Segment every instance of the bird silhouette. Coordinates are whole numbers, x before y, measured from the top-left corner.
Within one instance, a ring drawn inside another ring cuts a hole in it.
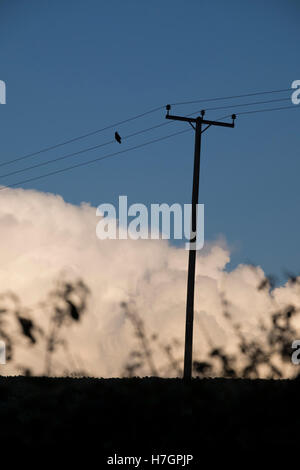
[[[115,132],[115,138],[118,143],[121,144],[121,138],[119,134],[117,133],[119,132]]]

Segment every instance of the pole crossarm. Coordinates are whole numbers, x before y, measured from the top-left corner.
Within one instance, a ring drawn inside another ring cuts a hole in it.
[[[234,128],[234,119],[232,123],[221,122],[217,121],[213,121],[202,119],[202,123],[204,124],[218,126]]]
[[[191,123],[195,123],[197,122],[197,118],[182,117],[180,116],[166,114],[166,119],[170,119],[174,120],[185,121]]]
[[[211,126],[218,126],[225,127],[234,128],[235,124],[234,122],[235,118],[233,114],[232,116],[233,122],[231,123],[217,121],[207,120],[199,116],[198,118],[194,118],[184,117],[174,115],[166,114],[166,119],[176,120],[180,121],[184,121],[190,123],[195,123],[200,119],[202,123]]]
[[[194,311],[195,270],[196,266],[196,251],[191,245],[197,241],[197,209],[199,194],[200,164],[201,138],[201,134],[207,130],[210,126],[217,126],[233,128],[235,123],[236,115],[232,114],[232,123],[208,120],[204,119],[205,110],[201,110],[201,115],[195,118],[172,115],[169,114],[171,106],[167,104],[166,108],[167,112],[166,119],[188,122],[195,130],[194,166],[193,173],[192,207],[191,222],[191,235],[189,253],[187,288],[186,315],[185,340],[184,365],[184,372],[183,379],[188,382],[192,379],[193,359],[193,333]],[[203,124],[207,126],[202,130]]]

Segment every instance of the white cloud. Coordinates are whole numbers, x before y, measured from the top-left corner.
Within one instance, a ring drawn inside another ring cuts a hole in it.
[[[88,311],[80,325],[74,325],[67,332],[72,354],[80,357],[82,362],[91,374],[101,376],[119,375],[125,361],[134,344],[132,328],[120,307],[120,302],[134,299],[136,308],[149,330],[158,332],[162,342],[166,342],[173,338],[184,339],[186,289],[187,251],[172,246],[161,240],[99,240],[96,236],[96,226],[99,219],[96,215],[96,209],[87,204],[76,206],[65,202],[60,196],[22,189],[10,189],[1,192],[0,220],[1,242],[0,291],[12,290],[19,296],[23,304],[33,309],[33,313],[39,322],[46,326],[48,318],[45,311],[36,307],[52,288],[57,277],[63,273],[68,277],[81,277],[91,289],[91,295]],[[198,355],[208,347],[203,327],[215,344],[232,345],[232,333],[222,314],[221,292],[225,292],[231,310],[246,332],[254,332],[259,318],[264,317],[276,308],[291,302],[291,298],[295,295],[290,285],[275,290],[273,296],[256,288],[264,277],[263,269],[241,265],[231,272],[226,272],[225,268],[230,259],[230,253],[224,242],[216,242],[207,245],[198,255],[195,308],[195,354]],[[24,359],[38,373],[42,372],[44,357],[36,348],[28,348],[18,359]],[[66,361],[65,354],[61,353],[56,357],[61,364]],[[6,365],[3,373],[13,372]]]

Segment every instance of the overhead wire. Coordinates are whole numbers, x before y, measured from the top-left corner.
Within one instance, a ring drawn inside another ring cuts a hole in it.
[[[40,175],[2,187],[0,190],[6,189],[23,184],[70,170],[79,167],[99,161],[140,148],[171,137],[185,133],[192,129],[188,129],[183,131],[177,132],[148,141],[139,145],[115,152],[90,160],[85,161],[65,168],[58,169],[48,173]],[[7,177],[46,165],[77,155],[114,143],[116,141],[112,140],[107,142],[59,157],[28,167],[14,171],[4,175],[0,175],[0,177]],[[273,108],[269,108],[247,111],[242,111],[235,114],[242,115],[290,109],[298,109],[294,104],[289,106]],[[169,121],[144,129],[140,130],[128,135],[124,136],[123,140],[163,126],[171,123]],[[284,99],[280,100],[270,100],[261,102],[240,104],[240,106],[248,106],[254,104],[264,104],[277,101],[283,101]],[[226,109],[235,106],[231,106],[220,107],[208,109],[206,110],[221,109]],[[233,115],[227,115],[216,120],[221,120]],[[189,116],[199,113],[199,110],[188,115]]]
[[[71,166],[60,169],[41,175],[36,176],[25,180],[10,184],[9,186],[0,187],[0,191],[1,191],[23,184],[57,174],[90,164],[128,152],[132,150],[138,149],[157,142],[188,132],[192,129],[189,128],[187,129],[157,138],[135,146],[109,154],[76,164]]]
[[[0,178],[4,178],[18,174],[28,171],[60,161],[86,153],[96,149],[104,147],[111,144],[115,143],[115,139],[90,147],[85,148],[59,157],[54,158],[23,168],[11,171],[11,172],[0,175]],[[285,101],[289,98],[285,98],[283,99],[275,100],[259,101],[234,105],[221,106],[219,107],[206,108],[206,111],[242,107],[250,106],[254,105],[271,103],[281,101]],[[128,135],[123,136],[122,139],[123,140],[139,135],[157,128],[159,128],[171,123],[173,121],[169,121],[140,130]],[[191,116],[199,113],[201,111],[198,110],[194,112],[187,115]],[[244,114],[242,113],[235,113],[238,114]]]
[[[170,102],[171,106],[176,106],[189,104],[193,104],[203,102],[207,102],[223,100],[230,99],[236,99],[245,97],[256,96],[260,95],[277,93],[289,91],[291,91],[291,88],[287,88],[285,89],[280,89],[269,91],[257,92],[244,94],[228,96],[224,97],[219,97],[206,99],[202,99],[189,101],[171,103]]]
[[[140,118],[155,112],[159,110],[164,108],[164,106],[160,106],[151,110],[134,116],[99,129],[92,131],[88,133],[77,136],[68,140],[63,141],[51,146],[46,147],[34,152],[15,158],[12,160],[8,160],[4,162],[0,163],[0,167],[14,163],[43,153],[60,147],[77,141],[91,136],[109,129],[113,128]]]
[[[79,150],[79,151],[74,152],[52,159],[41,162],[31,166],[16,170],[10,172],[5,174],[0,175],[0,178],[4,178],[28,171],[60,161],[79,155],[83,154],[102,147],[115,143],[115,140],[111,140],[100,144]],[[144,133],[163,126],[169,124],[169,122],[165,123],[166,122],[149,127],[125,136],[122,136],[122,141],[127,139]]]
[[[165,108],[165,106],[159,106],[150,110],[136,115],[109,125],[72,138],[63,141],[53,145],[42,148],[38,150],[13,159],[4,161],[0,163],[0,167],[15,163],[41,154],[78,141],[116,127],[151,114]],[[226,96],[204,99],[195,100],[191,101],[179,102],[173,103],[172,106],[197,103],[203,102],[208,102],[246,97],[290,91],[292,89],[288,88],[289,89],[281,89],[258,92],[236,95]]]
[[[205,108],[205,111],[219,110],[224,109],[235,108],[240,107],[244,107],[256,105],[265,104],[277,102],[290,101],[290,98],[283,98],[279,99],[269,100],[264,101],[260,101],[244,103],[232,104],[224,106],[213,107]]]

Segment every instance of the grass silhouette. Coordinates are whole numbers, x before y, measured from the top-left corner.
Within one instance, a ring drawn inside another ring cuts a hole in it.
[[[31,377],[31,370],[24,367],[21,372],[27,377],[0,377],[0,438],[2,453],[13,446],[25,460],[35,455],[37,448],[49,457],[64,452],[69,464],[81,458],[95,459],[99,468],[106,466],[108,458],[115,455],[140,456],[147,460],[140,468],[151,467],[151,455],[189,454],[195,456],[191,465],[200,468],[208,458],[211,466],[216,463],[231,463],[240,452],[249,461],[252,456],[266,457],[270,465],[272,457],[291,452],[298,444],[298,425],[300,414],[297,404],[300,391],[300,383],[295,366],[295,380],[282,380],[285,364],[291,361],[291,343],[298,335],[292,321],[300,312],[292,305],[272,315],[270,326],[260,325],[265,341],[248,340],[230,315],[230,305],[223,297],[224,316],[232,325],[239,344],[238,356],[230,355],[220,348],[212,347],[205,360],[194,360],[194,379],[186,384],[179,378],[147,377],[142,378],[130,377],[119,379]],[[65,340],[61,333],[61,326],[79,322],[85,311],[89,290],[81,280],[73,284],[60,282],[46,303],[51,305],[49,329],[45,330],[33,321],[16,296],[6,293],[0,299],[0,337],[8,341],[9,360],[14,361],[15,340],[4,319],[10,314],[19,326],[19,333],[27,342],[29,347],[42,342],[45,354],[45,373],[55,374],[55,363],[51,357],[57,348],[65,347]],[[147,369],[150,375],[165,375],[171,372],[177,375],[182,374],[182,359],[178,359],[176,351],[179,344],[175,339],[168,344],[161,344],[157,334],[148,332],[143,321],[134,309],[134,304],[122,303],[126,318],[132,323],[139,347],[131,353],[124,367],[124,375],[138,375],[139,371]],[[156,364],[154,347],[158,347],[166,359],[166,367],[160,369]],[[267,368],[269,379],[258,379],[261,365]],[[257,289],[271,289],[270,283],[266,279]],[[281,359],[280,367],[274,363],[274,356]],[[298,285],[299,277],[288,281]],[[218,374],[228,378],[207,378]]]

